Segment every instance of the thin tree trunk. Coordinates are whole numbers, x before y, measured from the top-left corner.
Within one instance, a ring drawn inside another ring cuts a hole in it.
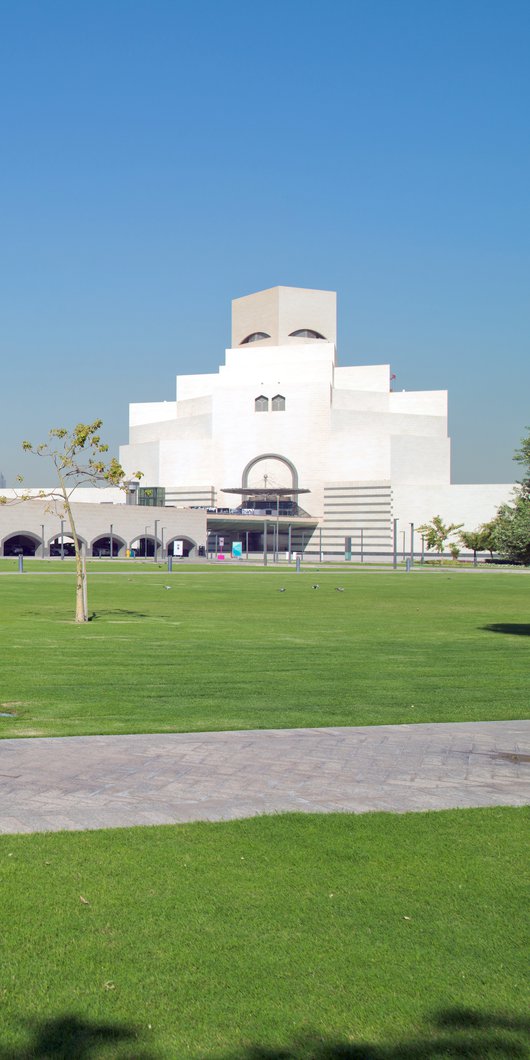
[[[87,590],[86,567],[81,551],[79,540],[77,534],[75,524],[66,489],[62,480],[60,478],[64,502],[64,507],[69,523],[74,544],[76,563],[76,596],[75,623],[84,623],[88,622],[88,607]]]

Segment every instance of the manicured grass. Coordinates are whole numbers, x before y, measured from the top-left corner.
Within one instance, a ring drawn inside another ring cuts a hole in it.
[[[0,579],[1,660],[0,711],[17,716],[0,718],[2,736],[83,734],[506,719],[525,717],[528,711],[530,581],[524,573],[356,573],[223,570],[198,572],[101,574],[90,579],[90,604],[94,619],[83,627],[73,624],[73,578],[66,575],[3,575]]]
[[[369,1060],[434,1057],[525,1057],[521,1026],[525,1011],[524,855],[522,838],[525,810],[493,809],[406,815],[290,815],[227,823],[83,833],[4,837],[0,841],[3,957],[0,990],[3,1057],[208,1058],[363,1057]]]

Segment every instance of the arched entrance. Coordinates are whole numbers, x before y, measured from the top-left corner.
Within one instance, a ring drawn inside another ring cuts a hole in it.
[[[167,544],[167,555],[179,558],[180,554],[184,558],[196,555],[197,546],[195,541],[181,535],[175,535],[175,537],[170,538]],[[182,552],[178,546],[174,549],[178,542],[182,542]]]
[[[42,542],[40,538],[28,532],[9,535],[4,539],[3,546],[3,556],[15,556],[19,555],[30,556],[35,556],[38,549],[42,549]]]
[[[92,543],[91,550],[94,557],[102,558],[109,557],[117,557],[122,553],[126,545],[125,541],[117,535],[112,534],[112,549],[111,546],[111,539],[110,534],[97,537]]]
[[[155,550],[155,540],[154,536],[144,534],[131,541],[130,547],[131,551],[134,551],[137,557],[146,558],[154,558]],[[160,544],[158,541],[158,548]]]
[[[75,557],[75,547],[73,537],[65,532],[62,536],[58,534],[51,539],[49,543],[49,553],[51,557]],[[81,549],[86,548],[86,541],[77,534],[79,544]]]

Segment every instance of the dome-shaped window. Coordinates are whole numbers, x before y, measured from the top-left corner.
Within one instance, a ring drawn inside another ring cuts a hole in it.
[[[325,340],[324,336],[316,331],[311,329],[300,329],[290,333],[289,337],[306,338]]]
[[[279,394],[273,397],[271,401],[271,405],[272,411],[285,411],[286,405],[285,397]]]
[[[268,397],[261,395],[255,398],[255,412],[267,412],[269,407]]]
[[[268,333],[260,332],[255,332],[247,336],[240,344],[241,345],[247,344],[265,339],[272,338]]]

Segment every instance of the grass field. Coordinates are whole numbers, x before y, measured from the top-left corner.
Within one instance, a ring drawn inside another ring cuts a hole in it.
[[[0,705],[0,735],[15,736],[210,730],[219,729],[508,719],[528,716],[529,626],[530,579],[524,574],[440,572],[396,573],[272,570],[215,569],[203,571],[98,573],[89,578],[92,621],[81,628],[73,623],[73,579],[71,574],[13,574],[0,577],[0,615],[2,642]]]
[[[0,996],[3,1057],[216,1058],[361,1057],[365,1060],[436,1057],[524,1057],[525,971],[523,810],[493,809],[407,815],[323,816],[289,815],[236,822],[106,832],[5,837],[0,840],[3,921]]]

